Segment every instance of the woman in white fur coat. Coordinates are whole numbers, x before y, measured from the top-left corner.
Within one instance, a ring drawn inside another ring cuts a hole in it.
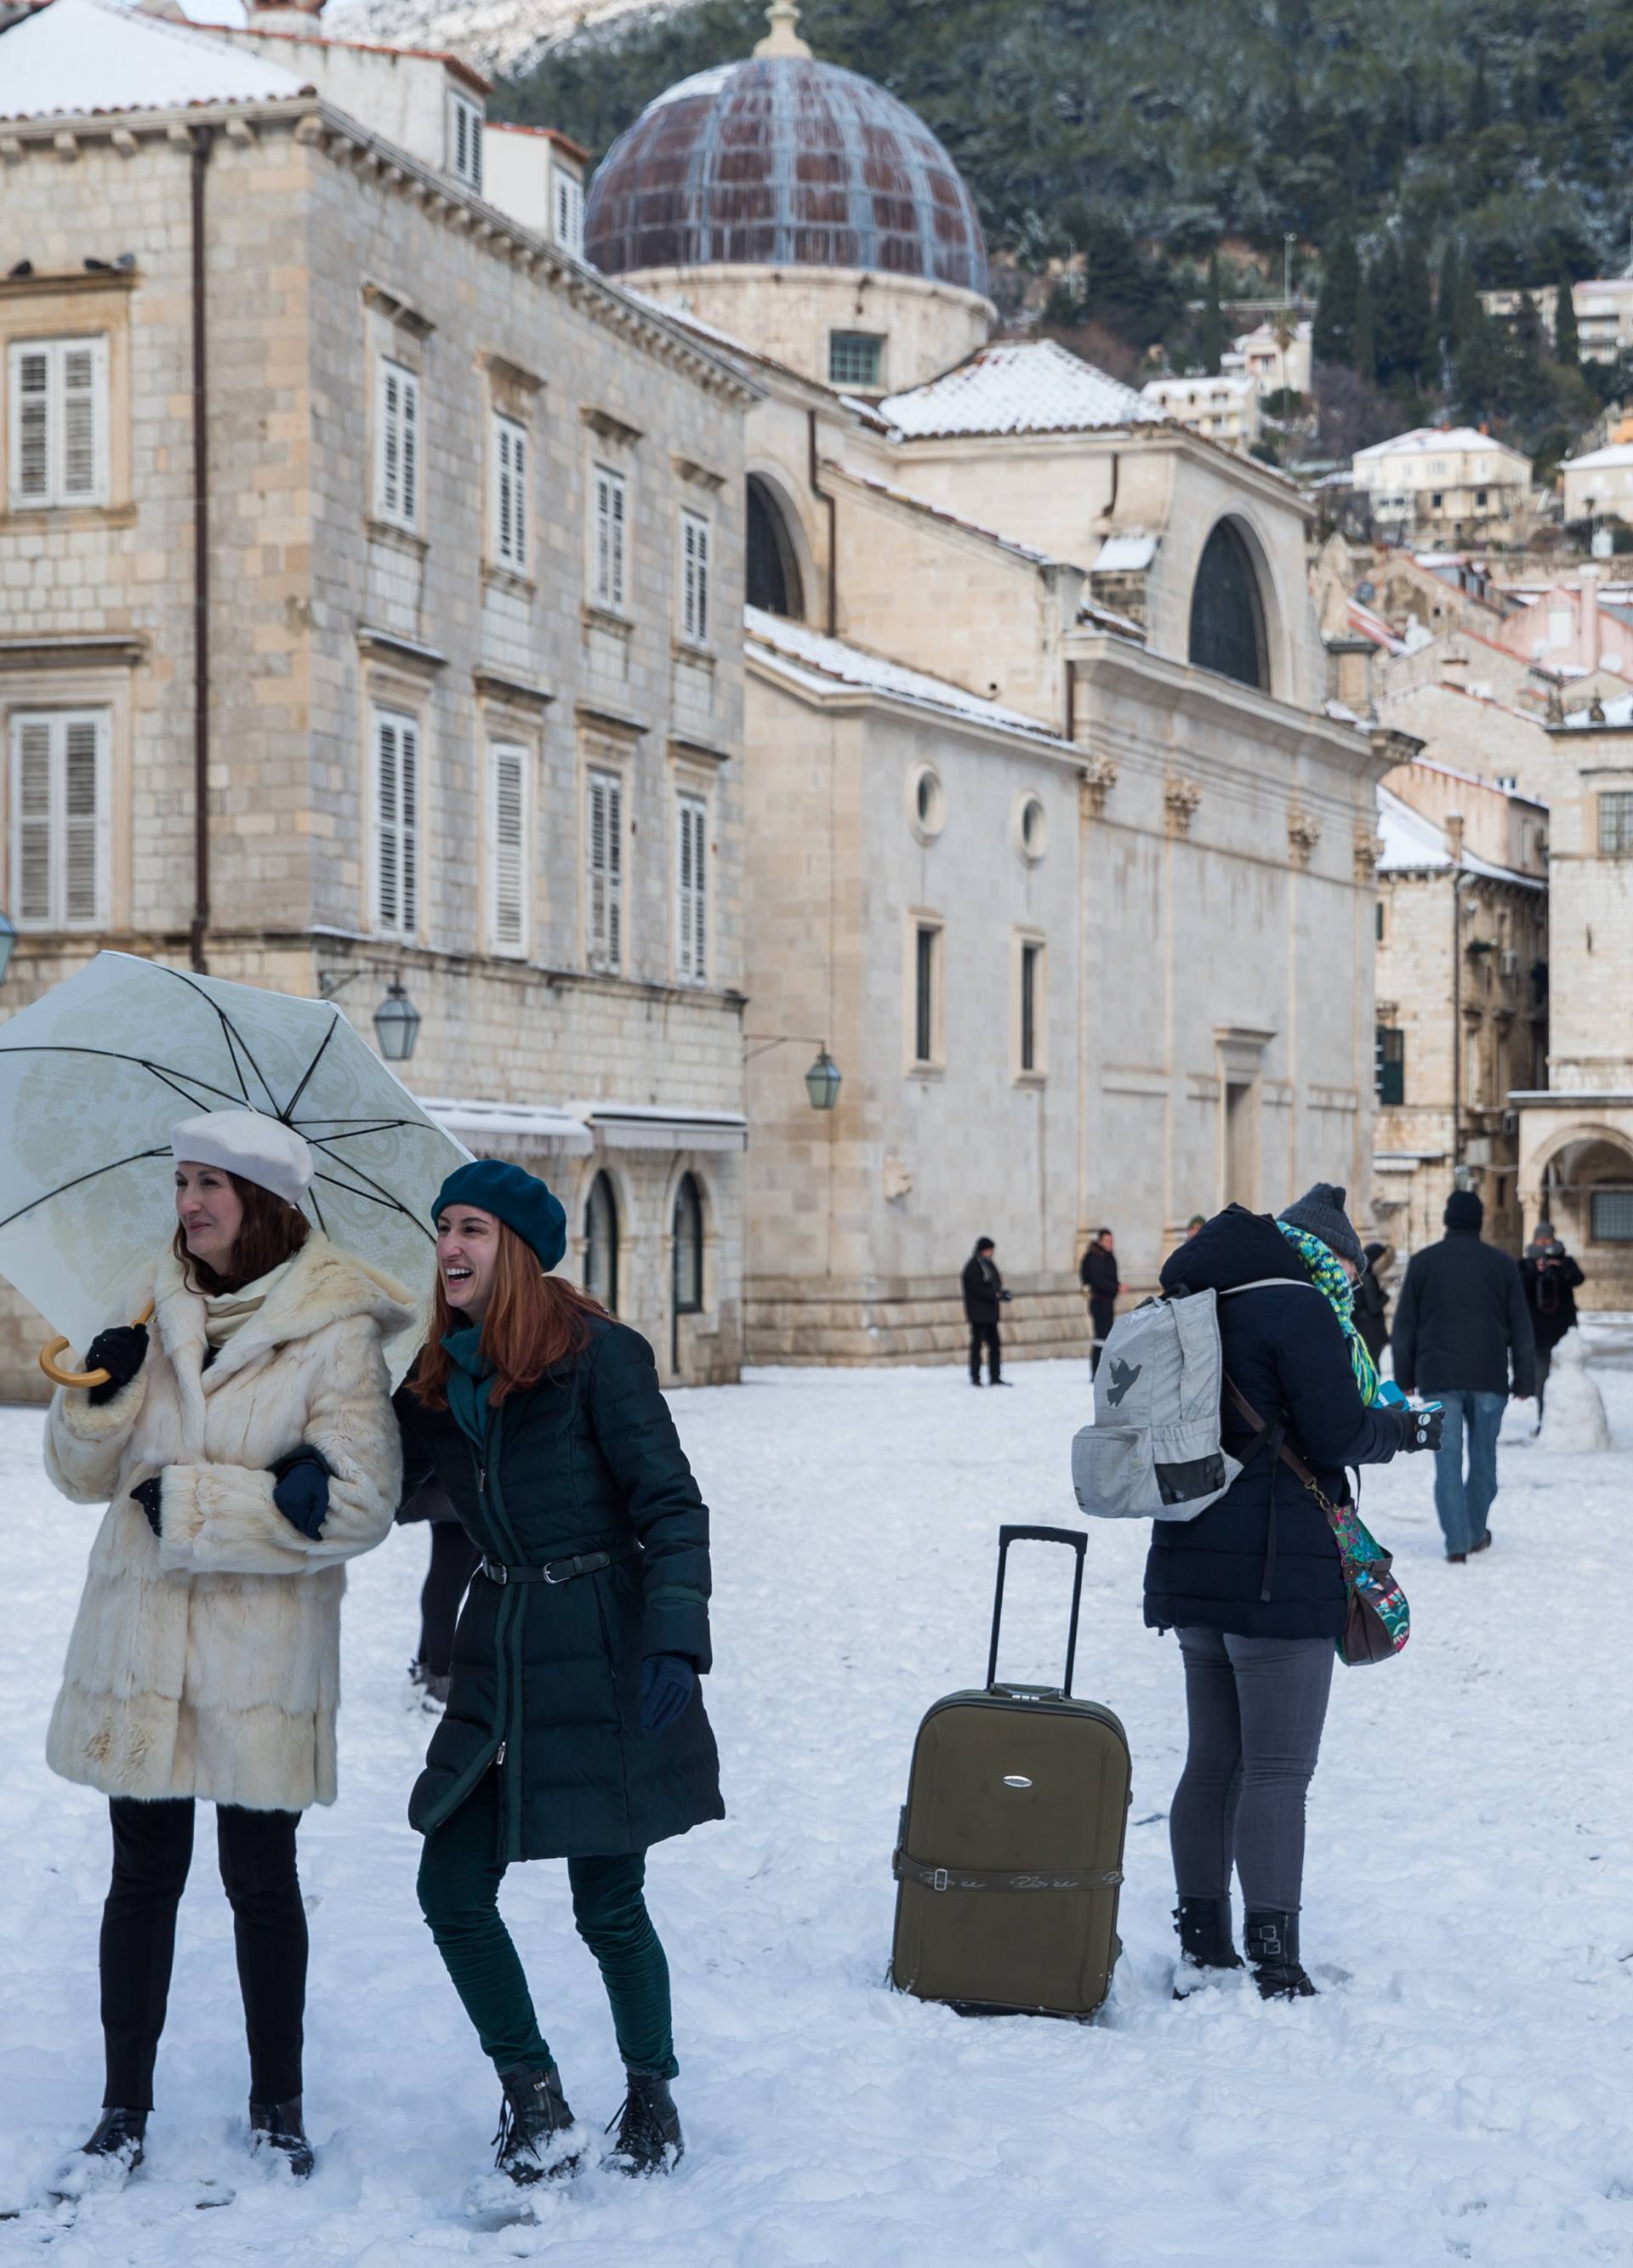
[[[86,1349],[86,1366],[110,1373],[94,1389],[60,1388],[48,1412],[45,1462],[56,1488],[78,1503],[106,1500],[47,1743],[51,1768],[110,1797],[115,1867],[100,1940],[107,2080],[102,2121],[59,2178],[59,2193],[122,2180],[140,2161],[171,1970],[176,1911],[190,1864],[196,1798],[215,1802],[221,1875],[232,1906],[249,2046],[251,2146],[277,2152],[299,2176],[312,2170],[300,2105],[307,1934],[294,1851],[299,1812],[335,1800],[340,1610],[345,1562],[388,1534],[400,1491],[400,1447],[381,1341],[410,1322],[410,1295],[310,1229],[297,1206],[312,1182],[312,1153],[292,1129],[249,1111],[222,1111],[186,1121],[174,1130],[178,1233],[153,1277],[154,1325],[110,1329]]]

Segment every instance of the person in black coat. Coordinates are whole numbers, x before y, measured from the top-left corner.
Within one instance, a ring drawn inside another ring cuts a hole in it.
[[[1552,1223],[1539,1220],[1533,1241],[1527,1246],[1520,1263],[1520,1272],[1533,1335],[1538,1410],[1541,1414],[1553,1351],[1578,1322],[1575,1290],[1585,1282],[1581,1266],[1555,1235]]]
[[[1087,1292],[1092,1332],[1091,1377],[1097,1373],[1105,1341],[1108,1337],[1115,1318],[1115,1303],[1122,1287],[1114,1253],[1113,1232],[1108,1227],[1103,1227],[1086,1248],[1080,1265],[1080,1281]]]
[[[1243,1468],[1224,1495],[1190,1521],[1157,1520],[1146,1567],[1144,1618],[1149,1627],[1177,1630],[1185,1666],[1190,1749],[1170,1813],[1180,1941],[1187,1963],[1207,1968],[1240,1967],[1231,1940],[1230,1883],[1233,1859],[1245,1898],[1246,1945],[1261,1992],[1291,1997],[1314,1992],[1298,1960],[1305,1794],[1314,1768],[1348,1594],[1336,1542],[1323,1510],[1227,1395],[1223,1408],[1223,1445]],[[1388,1462],[1400,1448],[1421,1447],[1415,1416],[1363,1403],[1344,1323],[1276,1221],[1233,1204],[1171,1255],[1160,1278],[1167,1296],[1259,1285],[1216,1303],[1224,1370],[1266,1426],[1277,1419],[1332,1502],[1348,1500],[1347,1466]],[[1339,1190],[1322,1185],[1282,1217],[1319,1239],[1352,1276],[1364,1263]]]
[[[1389,1246],[1375,1241],[1365,1246],[1366,1268],[1356,1283],[1354,1290],[1353,1319],[1357,1334],[1377,1366],[1380,1364],[1389,1339],[1387,1316],[1389,1298],[1378,1278],[1378,1270],[1389,1254]]]
[[[1445,1208],[1445,1237],[1412,1256],[1401,1289],[1393,1333],[1394,1377],[1403,1392],[1417,1391],[1445,1404],[1445,1431],[1437,1455],[1435,1499],[1449,1561],[1460,1564],[1491,1543],[1489,1513],[1497,1490],[1496,1444],[1506,1398],[1528,1399],[1537,1388],[1533,1339],[1519,1270],[1514,1260],[1482,1241],[1483,1204],[1473,1190],[1453,1190]],[[1465,1469],[1464,1431],[1469,1442]]]
[[[964,1307],[970,1330],[970,1383],[979,1388],[982,1347],[986,1348],[989,1383],[995,1388],[1009,1382],[1001,1380],[1001,1353],[999,1324],[1000,1306],[1009,1301],[1012,1295],[1005,1289],[993,1255],[995,1248],[992,1237],[978,1237],[972,1254],[964,1267],[961,1281]]]

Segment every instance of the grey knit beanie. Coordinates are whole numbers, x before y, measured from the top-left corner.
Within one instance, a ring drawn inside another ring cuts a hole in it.
[[[1340,1257],[1349,1261],[1362,1272],[1367,1265],[1364,1251],[1344,1209],[1347,1192],[1343,1187],[1319,1182],[1296,1202],[1283,1208],[1278,1218],[1316,1236]]]

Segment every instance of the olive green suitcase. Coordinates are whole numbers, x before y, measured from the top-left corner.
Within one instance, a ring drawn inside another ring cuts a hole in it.
[[[1112,1711],[1071,1695],[1087,1536],[1051,1528],[1001,1527],[986,1689],[954,1692],[931,1706],[918,1729],[893,1868],[898,1886],[890,1979],[896,1988],[972,2014],[1034,2013],[1087,2020],[1103,2005],[1120,1948],[1115,1930],[1132,1775],[1125,1730]],[[1065,1675],[1060,1690],[995,1682],[1007,1552],[1016,1540],[1062,1543],[1074,1549],[1075,1564]]]

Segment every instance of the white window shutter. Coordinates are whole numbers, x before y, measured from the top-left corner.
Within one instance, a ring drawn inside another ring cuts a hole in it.
[[[377,921],[381,928],[393,932],[400,927],[402,917],[400,820],[399,815],[399,728],[396,719],[380,715],[375,721],[376,771],[375,820],[376,845],[375,874],[375,909]]]
[[[676,901],[677,974],[683,982],[703,983],[707,980],[706,924],[707,913],[707,806],[701,799],[684,797],[678,799]]]
[[[48,504],[52,499],[51,467],[54,446],[52,405],[53,357],[48,343],[12,345],[10,360],[11,434],[10,489],[14,507]]]
[[[400,379],[403,402],[402,428],[401,514],[404,526],[412,528],[417,526],[417,488],[419,467],[419,383],[415,374],[403,371]]]
[[[518,954],[526,951],[526,748],[517,744],[494,743],[491,750],[491,946],[496,952]]]
[[[513,563],[519,573],[527,570],[528,531],[528,443],[527,434],[520,426],[512,425],[512,475],[514,553]]]
[[[101,846],[103,833],[103,732],[95,718],[76,718],[64,720],[63,730],[62,865],[61,910],[66,925],[94,924],[100,912]]]
[[[380,428],[381,442],[376,508],[382,518],[395,519],[400,511],[401,398],[398,371],[395,365],[383,362],[381,371],[380,407]]]
[[[683,634],[690,641],[701,645],[707,643],[709,619],[709,563],[710,528],[708,521],[700,515],[688,511],[682,515]]]
[[[12,811],[11,897],[15,917],[20,924],[44,929],[53,923],[52,743],[55,737],[54,719],[21,718],[13,720],[11,792]]]
[[[107,924],[110,835],[109,821],[111,729],[106,711],[15,716],[11,728],[11,907],[20,926],[37,929],[92,928]]]
[[[614,774],[595,772],[589,775],[587,821],[587,950],[591,966],[615,972],[622,968],[622,784]]]
[[[400,725],[402,932],[407,937],[416,933],[418,927],[418,843],[420,799],[420,751],[418,725],[406,718]]]
[[[528,534],[527,512],[528,444],[526,431],[515,420],[496,413],[493,419],[494,496],[493,499],[494,556],[499,563],[522,573],[526,570]]]
[[[60,426],[61,468],[59,492],[63,504],[96,504],[103,499],[106,342],[98,339],[61,343]]]
[[[624,603],[625,568],[624,549],[625,540],[625,484],[622,476],[614,476],[612,483],[610,521],[611,552],[611,604],[621,610]]]

